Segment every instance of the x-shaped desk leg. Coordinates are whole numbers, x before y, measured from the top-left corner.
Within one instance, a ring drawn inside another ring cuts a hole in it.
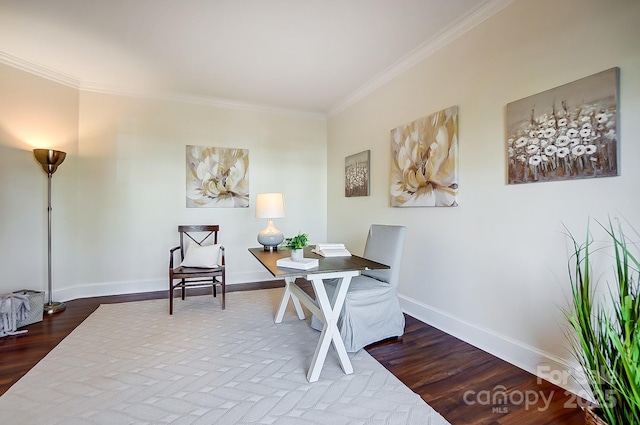
[[[285,277],[285,291],[281,300],[274,322],[277,323],[281,323],[288,303],[289,298],[291,298],[295,309],[299,319],[304,321],[305,317],[304,312],[301,307],[299,299],[292,292],[292,288],[298,286],[295,283],[295,277]]]
[[[316,295],[316,299],[322,314],[319,316],[324,324],[318,344],[315,351],[307,376],[308,382],[314,382],[318,380],[331,343],[333,344],[339,358],[341,366],[345,374],[349,374],[353,373],[353,369],[337,325],[339,316],[343,306],[351,279],[351,276],[344,276],[338,283],[332,300],[329,299],[322,279],[314,279],[311,281]]]
[[[285,278],[286,287],[275,320],[276,324],[281,322],[290,296],[294,304],[298,316],[302,321],[305,317],[300,305],[301,300],[324,324],[307,376],[308,382],[314,382],[318,380],[331,343],[332,343],[338,355],[341,366],[346,375],[353,373],[353,369],[337,325],[339,316],[341,312],[352,277],[358,275],[357,271],[350,272],[315,274],[306,277],[311,281],[316,297],[315,301],[310,297],[295,284],[295,278]],[[322,279],[339,278],[337,287],[330,301]]]

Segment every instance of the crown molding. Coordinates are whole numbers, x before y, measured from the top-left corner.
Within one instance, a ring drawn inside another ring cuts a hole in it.
[[[79,89],[80,81],[77,77],[62,73],[46,67],[32,63],[2,51],[0,51],[0,62],[10,66],[38,76],[64,85],[72,88]]]
[[[328,117],[334,116],[356,103],[387,83],[404,73],[447,45],[517,0],[492,0],[471,12],[425,42],[374,78],[365,84],[331,108],[327,113]]]
[[[263,112],[315,119],[326,120],[327,117],[325,113],[279,107],[274,106],[228,99],[179,93],[164,93],[149,91],[139,91],[118,87],[86,82],[82,82],[79,78],[24,60],[4,52],[0,51],[0,62],[12,67],[54,82],[59,83],[83,92],[90,92],[144,99],[166,100],[170,101],[234,109],[257,112]]]
[[[80,91],[131,97],[135,98],[146,99],[161,100],[233,109],[257,112],[263,112],[323,120],[327,120],[327,115],[324,113],[282,107],[215,97],[172,92],[136,91],[129,89],[92,83],[82,82],[79,87]]]

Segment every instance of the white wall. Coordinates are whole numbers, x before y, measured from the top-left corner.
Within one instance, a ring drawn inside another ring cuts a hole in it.
[[[0,154],[0,268],[6,272],[0,283],[0,293],[25,288],[42,290],[46,288],[46,176],[33,158],[31,148],[50,147],[67,151],[69,157],[54,175],[53,212],[53,278],[54,300],[61,301],[82,297],[167,289],[168,249],[178,243],[177,225],[209,223],[221,224],[220,242],[225,244],[228,282],[232,284],[272,279],[271,275],[248,253],[247,248],[258,245],[256,235],[266,224],[266,219],[255,219],[255,194],[262,192],[284,192],[286,201],[286,218],[276,219],[276,226],[288,236],[304,230],[313,241],[326,239],[326,121],[323,117],[266,110],[250,110],[174,100],[145,99],[80,91],[5,65],[0,65],[0,108],[1,122]],[[185,208],[185,145],[245,148],[249,150],[250,208]]]
[[[166,288],[168,248],[177,244],[177,224],[215,223],[221,226],[221,240],[226,249],[228,283],[268,280],[272,277],[249,253],[247,248],[257,246],[256,235],[266,224],[266,220],[255,218],[255,193],[280,192],[285,193],[286,217],[275,220],[276,226],[288,236],[304,231],[315,241],[326,236],[326,121],[321,118],[217,107],[162,100],[154,100],[81,92],[80,101],[80,138],[78,180],[78,230],[77,257],[81,259],[77,279],[80,284],[98,286],[112,293]],[[250,208],[185,208],[185,145],[244,148],[249,150]]]
[[[567,305],[567,243],[563,233],[563,224],[582,238],[589,216],[606,221],[608,215],[621,216],[640,226],[640,201],[637,195],[640,173],[636,162],[640,156],[640,49],[637,44],[640,39],[640,2],[633,0],[598,1],[594,0],[519,0],[329,120],[328,140],[328,239],[345,241],[354,252],[362,252],[368,226],[372,223],[405,224],[409,229],[404,255],[399,289],[406,312],[534,373],[539,366],[560,369],[571,360],[564,333],[566,328],[561,308]],[[616,66],[621,68],[620,103],[621,176],[607,178],[514,185],[506,185],[505,112],[508,103]],[[389,208],[390,129],[453,105],[459,106],[459,206],[454,208]],[[371,152],[371,196],[358,198],[344,198],[344,157],[370,148]],[[558,382],[570,388],[571,382]]]
[[[67,152],[68,156],[54,175],[52,181],[52,246],[53,255],[52,268],[53,280],[63,286],[74,283],[71,272],[77,260],[66,252],[75,245],[76,199],[75,182],[78,133],[78,90],[0,64],[0,269],[4,270],[0,284],[0,294],[24,288],[42,290],[47,286],[47,175],[33,156],[32,150],[36,148],[58,149]]]

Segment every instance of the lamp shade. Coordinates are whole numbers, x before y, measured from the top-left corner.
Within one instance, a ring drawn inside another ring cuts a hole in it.
[[[281,193],[261,193],[256,195],[256,207],[255,214],[256,218],[279,218],[285,216],[285,210],[284,195]]]
[[[35,157],[42,166],[43,170],[48,174],[52,174],[56,171],[58,166],[63,162],[66,157],[66,153],[61,151],[49,149],[34,149],[33,152]]]

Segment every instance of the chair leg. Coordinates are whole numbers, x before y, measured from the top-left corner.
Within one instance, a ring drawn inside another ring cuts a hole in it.
[[[172,283],[170,280],[169,285],[169,312],[171,316],[173,313],[173,300],[174,292]]]
[[[224,280],[221,283],[221,298],[222,308],[224,311],[225,307],[225,302],[226,288]]]
[[[185,300],[186,292],[185,278],[181,280],[182,289],[181,294],[182,292],[182,300]]]
[[[214,278],[216,277],[212,278],[213,288],[213,297],[216,297],[216,278]]]

